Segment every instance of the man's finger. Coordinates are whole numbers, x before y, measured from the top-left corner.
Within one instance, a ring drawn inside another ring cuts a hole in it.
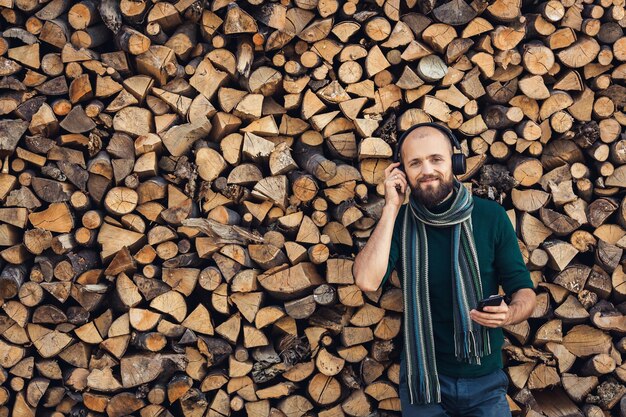
[[[487,318],[491,316],[492,314],[492,313],[485,311],[479,311],[475,309],[470,310],[470,314],[472,314],[478,317]]]
[[[386,175],[390,175],[389,174],[393,169],[397,168],[400,164],[399,162],[395,162],[391,164],[384,170],[384,171]]]
[[[488,322],[474,318],[473,321],[474,321],[482,326],[487,327],[496,327],[495,325],[491,324]]]
[[[508,305],[503,301],[502,302],[499,306],[485,306],[482,311],[489,312],[507,312],[509,309]]]
[[[509,311],[509,307],[506,305],[502,306],[485,306],[487,307],[483,308],[483,311],[491,313],[502,313],[508,311]]]
[[[476,310],[471,310],[470,315],[473,318],[477,318],[485,321],[492,320],[502,320],[506,319],[506,313],[504,312],[492,313],[480,312]]]
[[[505,317],[495,317],[484,320],[484,321],[490,323],[502,323],[505,321]]]
[[[386,178],[401,178],[399,177],[405,178],[405,173],[402,171],[396,168],[395,168],[388,173],[386,173]]]
[[[472,320],[479,324],[486,327],[491,327],[495,328],[497,327],[501,327],[504,322],[501,320],[484,320],[476,318],[472,318],[474,319]]]
[[[405,179],[398,175],[391,175],[384,180],[386,184],[392,184],[395,186],[404,185],[405,187],[407,183]]]

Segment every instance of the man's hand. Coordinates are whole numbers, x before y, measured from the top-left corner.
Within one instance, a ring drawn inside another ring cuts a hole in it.
[[[486,327],[494,328],[517,324],[527,319],[532,313],[534,309],[536,301],[536,296],[534,290],[529,288],[522,288],[514,293],[511,298],[511,302],[508,306],[504,301],[498,306],[486,306],[483,313],[473,309],[469,312],[472,320]]]
[[[509,324],[510,316],[510,310],[508,305],[503,301],[499,306],[488,306],[484,307],[483,312],[473,309],[470,312],[470,317],[476,322],[483,326],[491,328],[503,327]]]
[[[384,171],[385,175],[384,186],[385,184],[385,204],[397,210],[399,210],[405,199],[405,195],[407,187],[407,182],[406,175],[402,170],[398,169],[401,163],[397,162],[389,165]]]

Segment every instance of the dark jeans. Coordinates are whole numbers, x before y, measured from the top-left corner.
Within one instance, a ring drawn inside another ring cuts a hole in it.
[[[510,417],[511,413],[506,398],[506,394],[509,381],[505,372],[500,369],[485,376],[473,378],[458,378],[439,375],[442,402],[438,404],[426,405],[411,405],[409,398],[409,393],[404,369],[402,365],[400,377],[400,395],[403,417]]]

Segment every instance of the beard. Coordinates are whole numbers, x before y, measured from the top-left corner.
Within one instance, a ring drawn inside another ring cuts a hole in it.
[[[452,178],[446,179],[440,176],[433,175],[426,177],[420,179],[416,185],[417,186],[410,185],[411,191],[417,201],[429,209],[431,209],[443,201],[452,191],[454,187],[454,183]],[[429,180],[430,179],[435,179],[439,180],[438,183],[430,183],[422,184],[423,181]]]

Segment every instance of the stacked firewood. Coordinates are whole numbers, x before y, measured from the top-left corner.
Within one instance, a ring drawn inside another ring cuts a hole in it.
[[[213,0],[0,0],[0,416],[230,416],[274,417],[398,415],[399,354],[401,347],[402,294],[396,273],[382,290],[364,294],[354,283],[351,260],[372,233],[384,204],[382,180],[399,133],[418,121],[438,121],[455,130],[468,157],[468,172],[460,179],[476,194],[503,203],[519,233],[519,244],[537,288],[538,304],[529,321],[506,329],[505,357],[511,409],[525,416],[626,416],[626,257],[626,135],[626,16],[624,0],[475,1],[393,0]]]

